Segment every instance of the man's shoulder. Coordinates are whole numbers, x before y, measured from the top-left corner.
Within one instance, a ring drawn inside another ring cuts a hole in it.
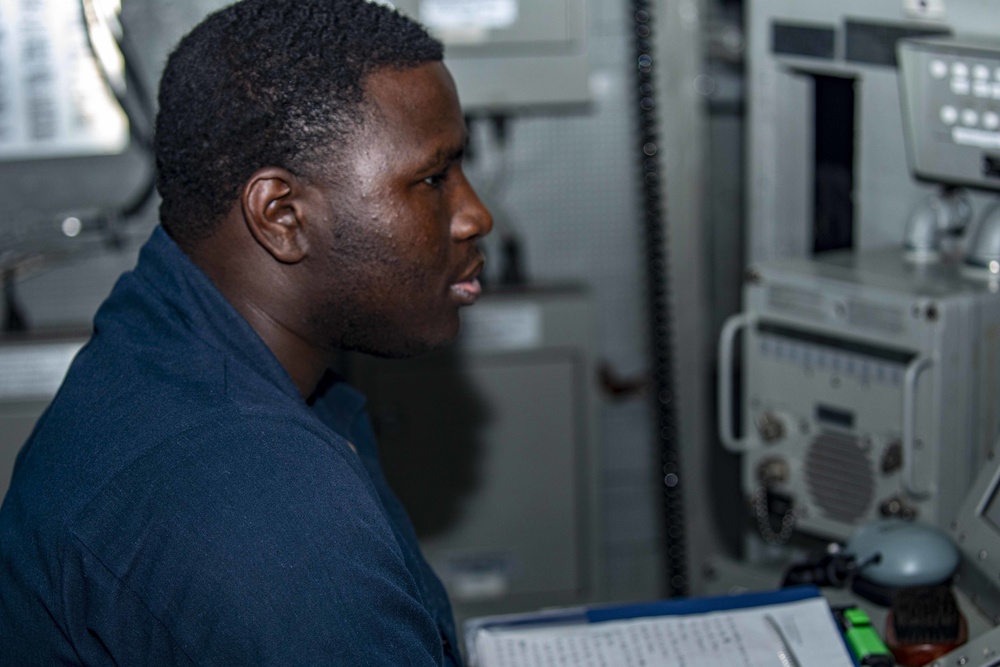
[[[103,595],[127,589],[195,655],[213,641],[211,632],[188,616],[194,611],[213,623],[236,624],[262,632],[287,633],[289,624],[318,625],[308,614],[314,613],[328,625],[323,631],[333,633],[339,624],[335,615],[382,593],[388,581],[412,606],[411,614],[424,614],[416,589],[379,501],[354,456],[342,441],[327,441],[302,422],[246,413],[241,418],[200,425],[175,436],[168,447],[157,447],[117,475],[71,520],[69,528],[81,561],[99,569]],[[260,620],[262,613],[272,613],[287,618]],[[177,606],[177,595],[185,596],[183,607]],[[282,641],[278,635],[261,641]],[[242,629],[235,636],[245,640]]]
[[[54,405],[24,449],[11,486],[45,495],[64,522],[95,513],[137,515],[187,511],[208,514],[214,504],[245,501],[270,492],[293,492],[283,486],[297,480],[297,488],[339,486],[366,492],[370,483],[356,464],[347,442],[302,411],[293,411],[262,403],[240,402],[206,392],[179,393],[175,396],[162,395],[158,401],[143,400],[123,406],[94,429],[77,417],[65,418]]]
[[[405,640],[423,651],[432,625],[378,500],[352,451],[336,436],[328,440],[304,422],[246,411],[203,421],[156,444],[108,477],[87,502],[63,518],[50,517],[43,541],[35,547],[59,552],[28,568],[45,567],[64,589],[51,591],[52,600],[65,601],[66,625],[78,623],[89,608],[101,610],[99,632],[110,641],[124,627],[131,633],[168,633],[169,643],[188,655],[253,655],[256,650],[277,651],[286,637],[314,634],[308,641],[329,647],[337,645],[351,631],[363,642],[375,641],[372,616],[366,611],[374,598],[394,599],[396,622],[423,629]]]
[[[154,444],[106,477],[90,499],[68,518],[75,534],[95,548],[118,543],[128,549],[130,530],[138,537],[148,534],[150,521],[189,540],[205,540],[208,548],[224,550],[243,542],[253,543],[266,531],[285,532],[291,526],[304,527],[327,520],[327,515],[315,512],[318,502],[330,513],[346,512],[378,528],[383,519],[372,486],[344,440],[332,432],[324,433],[305,419],[247,408],[221,410],[203,415],[204,419]],[[117,520],[112,526],[107,522],[112,516]]]

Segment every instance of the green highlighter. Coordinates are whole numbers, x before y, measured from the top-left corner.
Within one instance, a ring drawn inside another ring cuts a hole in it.
[[[871,619],[864,610],[855,607],[842,610],[839,614],[845,638],[859,664],[863,667],[892,667],[896,664],[893,656],[871,624]]]

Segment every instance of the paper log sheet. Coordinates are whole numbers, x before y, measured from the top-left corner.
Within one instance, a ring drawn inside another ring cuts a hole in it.
[[[678,616],[645,617],[638,619],[532,629],[483,629],[476,636],[476,667],[695,667],[714,666],[737,667],[774,667],[799,665],[803,667],[854,667],[825,598],[815,599],[743,609]]]

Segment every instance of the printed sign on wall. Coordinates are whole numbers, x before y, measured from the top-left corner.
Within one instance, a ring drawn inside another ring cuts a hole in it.
[[[518,19],[518,0],[422,0],[419,15],[422,23],[434,30],[488,30],[510,28]]]
[[[0,0],[0,159],[29,159],[45,157],[63,157],[121,153],[128,144],[128,121],[105,80],[101,67],[112,77],[122,79],[124,63],[109,34],[94,35],[94,48],[100,56],[100,67],[88,43],[81,0]]]

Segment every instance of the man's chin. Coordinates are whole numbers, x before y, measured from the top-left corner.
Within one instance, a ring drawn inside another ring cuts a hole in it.
[[[434,336],[399,338],[388,340],[371,341],[346,348],[350,350],[388,359],[401,359],[418,357],[447,346],[455,340],[459,332],[458,325],[451,332],[439,332]]]

